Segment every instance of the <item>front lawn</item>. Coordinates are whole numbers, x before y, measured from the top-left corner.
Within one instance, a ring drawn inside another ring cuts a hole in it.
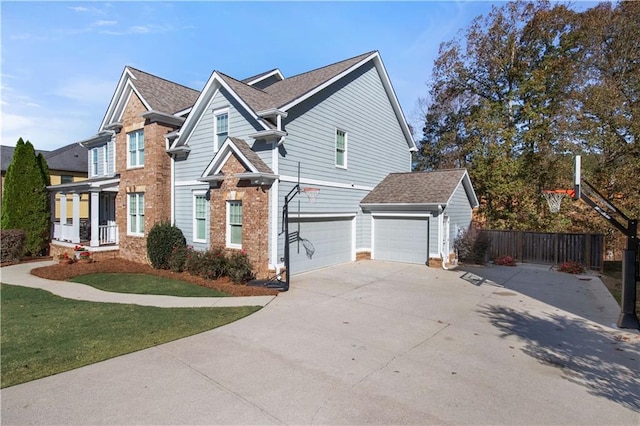
[[[83,275],[70,279],[70,281],[89,285],[104,291],[123,293],[165,295],[187,297],[226,297],[230,295],[225,293],[209,288],[170,278],[156,276],[144,274],[127,274],[105,273],[97,273],[95,274]]]
[[[44,290],[1,284],[1,316],[0,343],[2,348],[1,359],[1,387],[6,387],[55,374],[213,329],[237,320],[257,311],[261,307],[204,308],[164,308],[79,301],[58,297]]]

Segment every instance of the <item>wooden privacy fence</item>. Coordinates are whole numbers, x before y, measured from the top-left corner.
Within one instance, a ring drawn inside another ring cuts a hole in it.
[[[512,256],[517,260],[525,263],[558,264],[569,261],[578,262],[588,269],[597,270],[602,270],[603,262],[604,239],[602,234],[586,234],[552,233],[517,231],[485,230],[481,232],[487,234],[490,240],[489,259],[505,256]]]

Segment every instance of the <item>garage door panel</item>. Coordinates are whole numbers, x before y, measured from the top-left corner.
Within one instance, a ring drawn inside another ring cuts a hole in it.
[[[376,217],[374,220],[374,234],[373,255],[374,259],[424,264],[428,258],[429,222],[429,218],[425,217]]]
[[[291,234],[299,229],[299,236],[313,245],[313,255],[309,258],[301,240],[300,242],[293,241],[290,245],[290,260],[291,270],[293,274],[342,263],[352,261],[352,230],[353,222],[352,218],[341,218],[339,219],[300,219],[290,219],[289,230]]]

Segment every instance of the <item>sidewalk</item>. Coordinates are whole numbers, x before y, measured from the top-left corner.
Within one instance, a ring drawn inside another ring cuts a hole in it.
[[[24,263],[0,268],[0,281],[5,284],[42,289],[64,298],[96,302],[127,304],[172,308],[181,307],[185,308],[202,307],[227,307],[250,306],[267,306],[276,296],[219,297],[186,297],[119,293],[103,291],[87,285],[70,282],[43,279],[30,274],[30,270],[39,267],[52,265],[56,262],[46,261],[42,262]]]

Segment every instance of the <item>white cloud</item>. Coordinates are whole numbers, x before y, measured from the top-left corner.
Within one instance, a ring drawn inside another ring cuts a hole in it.
[[[99,33],[110,35],[115,35],[119,36],[123,35],[142,34],[150,34],[163,33],[171,31],[175,28],[168,24],[162,25],[148,24],[146,25],[136,25],[120,31],[116,30],[103,30]]]
[[[118,21],[112,20],[100,20],[91,24],[92,27],[97,27],[108,26],[117,25],[118,23]]]

